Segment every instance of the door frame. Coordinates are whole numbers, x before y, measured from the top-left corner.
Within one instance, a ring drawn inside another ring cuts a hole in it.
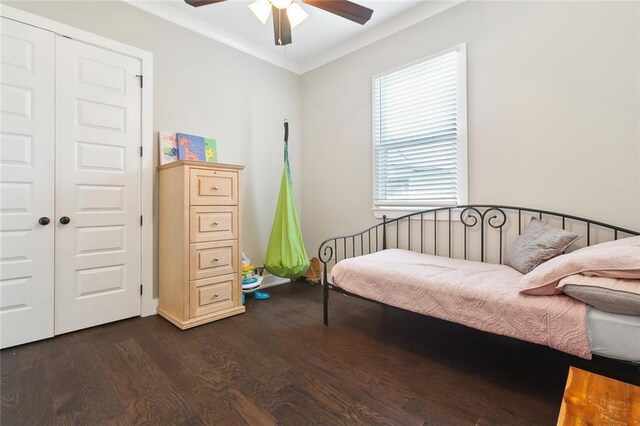
[[[153,53],[134,47],[46,18],[8,6],[0,4],[0,16],[19,22],[36,27],[94,46],[139,59],[142,65],[143,85],[142,89],[141,134],[141,144],[143,152],[141,159],[140,180],[141,188],[141,213],[144,217],[141,228],[141,283],[143,290],[140,301],[140,307],[141,317],[156,314],[157,301],[154,297],[154,276],[155,260],[153,243],[154,229],[153,200],[154,189],[153,185],[155,172],[153,154]]]

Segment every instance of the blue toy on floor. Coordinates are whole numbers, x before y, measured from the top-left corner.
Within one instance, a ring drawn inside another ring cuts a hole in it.
[[[242,303],[244,304],[246,300],[246,295],[253,294],[253,297],[257,300],[270,299],[270,294],[258,291],[262,284],[263,276],[255,276],[255,270],[254,266],[250,264],[250,261],[243,252],[242,257],[243,266],[242,271]]]

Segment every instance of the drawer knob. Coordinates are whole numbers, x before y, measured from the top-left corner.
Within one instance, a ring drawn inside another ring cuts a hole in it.
[[[219,260],[219,258],[213,258],[213,262],[218,262]]]
[[[218,294],[214,294],[213,297],[216,298],[218,297]]]
[[[212,190],[216,190],[216,192],[219,188],[216,186],[215,185],[212,189]]]
[[[213,221],[212,226],[217,226],[218,224],[218,222],[214,222]]]

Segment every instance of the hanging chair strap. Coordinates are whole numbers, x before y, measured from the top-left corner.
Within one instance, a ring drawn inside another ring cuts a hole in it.
[[[288,155],[288,145],[289,127],[288,123],[285,119],[284,124],[284,160],[287,173],[290,183],[292,183],[291,180],[291,175],[289,162]]]
[[[285,118],[284,125],[284,129],[285,133],[284,136],[284,142],[287,143],[288,143],[289,128],[287,120]]]

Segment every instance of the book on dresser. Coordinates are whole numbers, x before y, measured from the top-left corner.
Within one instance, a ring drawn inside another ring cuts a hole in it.
[[[188,161],[177,161],[159,167],[159,290],[158,313],[181,329],[185,329],[245,312],[241,300],[240,211],[239,193],[241,174],[245,166]]]

